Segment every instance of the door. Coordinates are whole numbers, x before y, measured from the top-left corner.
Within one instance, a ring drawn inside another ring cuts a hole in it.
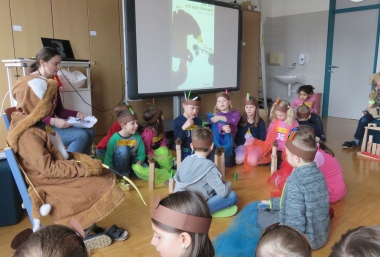
[[[369,78],[373,73],[375,51],[378,19],[378,9],[373,10],[369,10],[345,13],[338,13],[335,17],[335,22],[333,48],[331,67],[328,67],[331,73],[329,107],[328,116],[352,119],[359,119],[361,111],[365,109],[368,103],[368,96],[371,90],[371,86],[368,83]]]

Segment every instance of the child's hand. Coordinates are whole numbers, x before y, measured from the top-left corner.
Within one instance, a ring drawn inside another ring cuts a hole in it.
[[[222,121],[227,122],[227,121],[226,117],[222,116],[215,116],[209,119],[214,123],[219,122],[217,121]]]
[[[184,124],[182,127],[183,130],[187,130],[186,129],[194,124],[193,118],[189,118]]]
[[[86,117],[88,116],[78,111],[77,115],[76,116],[76,117],[82,119],[80,120],[84,120],[85,116]]]
[[[269,206],[269,201],[265,200],[262,200],[261,203],[258,204],[258,209],[261,210],[265,210],[270,209]]]
[[[224,125],[222,128],[222,130],[226,133],[231,133],[231,129],[229,125]]]

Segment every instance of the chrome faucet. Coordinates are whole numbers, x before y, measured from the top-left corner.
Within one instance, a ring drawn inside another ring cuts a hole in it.
[[[290,67],[286,68],[286,71],[289,72],[289,70],[295,69],[297,64],[298,63],[292,63],[292,67]]]

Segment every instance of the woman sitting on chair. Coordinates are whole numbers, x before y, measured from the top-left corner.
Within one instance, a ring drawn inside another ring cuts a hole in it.
[[[59,92],[57,91],[56,103],[52,114],[42,120],[47,125],[51,125],[54,131],[56,131],[61,137],[64,144],[69,152],[77,152],[89,154],[94,140],[94,128],[80,128],[72,127],[72,125],[65,120],[71,116],[79,118],[83,120],[86,116],[86,115],[78,111],[68,110],[63,107]],[[50,47],[43,47],[36,55],[36,59],[34,63],[30,65],[29,69],[30,75],[23,77],[17,81],[16,85],[21,84],[26,84],[31,80],[37,77],[48,79],[56,75],[60,67],[61,58],[58,50]],[[22,112],[22,107],[18,104],[16,108]]]
[[[10,130],[7,139],[8,144],[13,150],[20,165],[23,169],[27,181],[33,188],[28,190],[32,201],[32,208],[33,218],[38,219],[41,214],[39,208],[43,202],[51,205],[50,215],[56,224],[68,225],[73,218],[77,219],[85,228],[102,219],[114,210],[124,200],[124,194],[118,186],[115,176],[103,167],[101,161],[93,159],[86,154],[76,153],[67,153],[60,140],[59,135],[54,132],[49,125],[41,121],[52,114],[56,108],[58,93],[55,80],[29,76],[27,83],[19,83],[11,90],[19,108],[22,112],[13,112]]]

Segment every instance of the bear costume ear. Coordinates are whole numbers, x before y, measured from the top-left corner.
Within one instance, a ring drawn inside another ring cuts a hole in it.
[[[33,230],[29,228],[27,228],[19,233],[15,236],[11,243],[11,248],[15,250],[17,250],[20,245],[27,240],[29,236],[33,233]]]

